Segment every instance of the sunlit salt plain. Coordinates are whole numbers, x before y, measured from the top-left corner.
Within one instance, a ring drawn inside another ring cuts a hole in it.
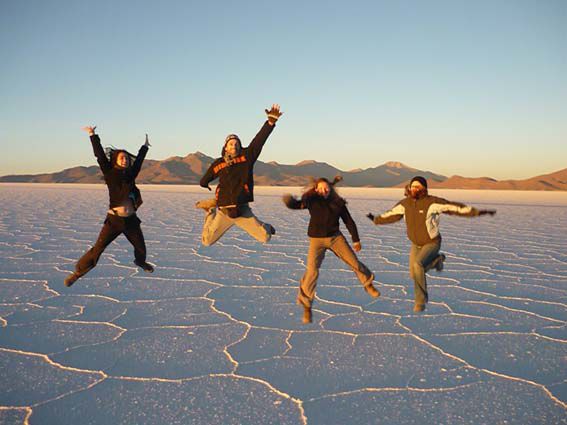
[[[313,325],[303,325],[295,296],[306,258],[308,212],[287,210],[281,201],[282,192],[300,193],[300,188],[257,188],[253,210],[262,219],[274,225],[278,232],[269,244],[261,245],[234,227],[214,247],[199,244],[203,215],[193,204],[210,193],[198,187],[141,186],[144,203],[139,212],[151,262],[157,265],[154,275],[135,268],[130,244],[122,236],[107,249],[96,268],[70,288],[63,287],[63,278],[96,239],[105,215],[108,193],[103,185],[48,185],[0,184],[0,424],[548,424],[567,423],[567,194],[535,192],[431,191],[452,200],[499,210],[495,217],[466,218],[442,217],[443,251],[448,255],[444,272],[429,274],[430,302],[425,312],[413,314],[413,288],[407,269],[409,247],[403,223],[377,228],[364,216],[386,210],[402,196],[401,189],[341,189],[362,236],[361,260],[376,274],[376,286],[383,296],[371,300],[349,269],[329,252],[321,269]]]

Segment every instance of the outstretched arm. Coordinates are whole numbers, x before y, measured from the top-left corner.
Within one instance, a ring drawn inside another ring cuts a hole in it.
[[[430,211],[433,213],[443,213],[451,215],[455,215],[469,217],[473,217],[483,215],[494,215],[496,212],[496,210],[489,209],[491,210],[484,209],[480,210],[476,208],[468,206],[462,203],[449,201],[445,199],[441,198],[435,198],[435,202],[430,206]]]
[[[101,169],[104,174],[107,171],[112,168],[112,167],[102,147],[99,136],[95,132],[96,126],[86,126],[81,129],[87,132],[90,137],[91,142],[94,154]]]
[[[148,136],[146,133],[145,143],[140,148],[138,154],[134,163],[132,166],[132,174],[135,179],[139,173],[141,169],[142,164],[144,160],[149,148],[151,145],[149,142]]]
[[[273,104],[270,110],[265,110],[268,119],[254,138],[248,147],[248,152],[250,153],[250,157],[253,162],[257,160],[267,139],[273,130],[275,124],[283,112],[280,112],[280,106],[277,104]]]
[[[374,224],[378,225],[395,223],[403,218],[405,213],[405,209],[400,200],[393,208],[386,212],[378,216],[375,216],[371,213],[367,214],[367,216]]]

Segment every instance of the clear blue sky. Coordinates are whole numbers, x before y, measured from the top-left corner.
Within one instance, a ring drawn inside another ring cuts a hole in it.
[[[88,138],[79,128],[96,123],[103,142],[136,151],[147,131],[153,143],[148,158],[159,159],[199,151],[217,157],[226,134],[235,132],[245,140],[251,139],[264,120],[263,108],[277,101],[285,113],[259,159],[292,164],[308,158],[328,162],[342,169],[368,168],[391,160],[447,175],[488,176],[499,178],[523,178],[567,168],[567,1],[457,1],[166,1],[0,0],[0,174],[52,172],[73,166],[95,164]]]

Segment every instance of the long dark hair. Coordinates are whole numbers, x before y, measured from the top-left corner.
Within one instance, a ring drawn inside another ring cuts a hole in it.
[[[117,159],[118,155],[122,152],[126,154],[129,158],[129,166],[133,166],[132,165],[136,158],[137,157],[124,149],[119,149],[112,146],[105,148],[105,153],[113,168],[116,164]]]

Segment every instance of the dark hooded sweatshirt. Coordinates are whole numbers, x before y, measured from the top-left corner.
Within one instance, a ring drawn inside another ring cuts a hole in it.
[[[314,238],[319,238],[336,236],[340,233],[339,224],[339,218],[342,219],[351,235],[353,243],[359,242],[360,240],[356,225],[349,212],[346,205],[346,201],[335,193],[333,193],[326,199],[317,194],[312,190],[302,196],[301,201],[290,197],[286,202],[286,206],[291,209],[308,209],[310,214],[310,220],[308,228],[308,236]]]
[[[124,204],[128,197],[132,198],[135,210],[140,206],[142,202],[139,189],[135,186],[135,180],[140,170],[148,149],[145,145],[141,147],[135,160],[131,166],[124,169],[113,167],[102,148],[99,136],[95,134],[90,137],[94,153],[98,163],[103,173],[105,182],[108,188],[110,201],[108,207],[113,208]]]
[[[209,183],[218,177],[219,181],[216,191],[217,204],[219,207],[241,205],[254,201],[253,192],[254,187],[253,172],[254,165],[259,156],[266,141],[276,125],[270,125],[267,120],[247,148],[243,148],[238,156],[232,160],[230,164],[225,161],[225,148],[223,145],[222,156],[214,161],[200,180],[200,185],[205,188],[208,188]]]

